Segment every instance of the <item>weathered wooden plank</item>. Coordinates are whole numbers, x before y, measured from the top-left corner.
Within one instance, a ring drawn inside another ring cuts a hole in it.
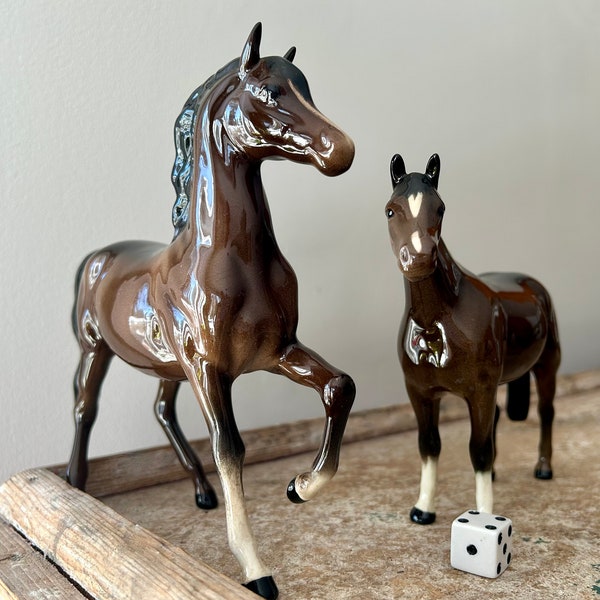
[[[59,600],[81,600],[85,598],[69,580],[60,573],[53,564],[46,560],[42,554],[36,550],[7,523],[0,519],[0,599],[7,600],[22,600],[34,598],[38,600],[50,599]]]
[[[86,490],[89,494],[98,497],[179,480],[188,476],[181,466],[172,448],[166,445],[154,448],[93,459],[89,461],[89,474]],[[316,450],[321,440],[324,419],[318,418],[247,431],[242,433],[246,448],[246,465]],[[349,443],[380,436],[411,430],[417,426],[411,406],[403,405],[373,409],[351,414],[343,443]],[[462,400],[450,398],[443,405],[440,417],[441,423],[465,417],[467,413]],[[190,442],[207,472],[214,472],[215,468],[208,439]],[[66,465],[46,467],[64,479]]]
[[[99,497],[183,479],[188,476],[181,466],[172,448],[166,445],[159,447],[93,459],[89,461],[89,475],[86,490],[91,495]],[[317,418],[242,432],[246,447],[246,465],[312,451],[319,447],[324,419]],[[408,403],[362,411],[353,411],[350,416],[344,438],[344,444],[403,432],[417,428],[412,408]],[[600,369],[558,377],[557,398],[568,395],[572,395],[600,387]],[[440,423],[468,417],[464,401],[449,396],[441,405]],[[214,472],[214,467],[209,440],[203,439],[191,443],[207,472]],[[61,477],[65,477],[65,464],[46,468]],[[501,388],[498,401],[503,402],[504,392]]]
[[[237,583],[223,576],[202,562],[191,557],[182,550],[127,520],[97,500],[71,487],[55,475],[44,469],[34,469],[17,474],[0,486],[0,516],[22,533],[53,562],[59,566],[91,596],[104,600],[142,599],[171,600],[253,600],[256,596]]]

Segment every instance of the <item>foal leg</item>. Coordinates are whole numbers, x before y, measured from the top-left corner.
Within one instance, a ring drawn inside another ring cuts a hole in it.
[[[320,448],[310,471],[298,475],[288,484],[287,494],[289,499],[296,504],[311,500],[319,491],[336,474],[344,430],[355,395],[355,385],[350,377],[329,364],[317,354],[297,341],[288,347],[273,371],[287,376],[290,380],[315,389],[320,395],[326,414],[325,428]]]
[[[190,473],[195,483],[195,496],[197,507],[204,509],[212,509],[217,507],[218,503],[217,497],[213,488],[206,478],[202,465],[181,430],[176,415],[175,405],[176,395],[180,385],[178,381],[161,380],[157,397],[154,406],[156,417],[163,428],[184,469]]]
[[[438,460],[441,450],[441,443],[438,426],[439,419],[440,397],[431,398],[423,395],[413,386],[407,383],[407,389],[411,403],[417,419],[418,429],[418,442],[421,459],[421,477],[419,497],[416,503],[410,511],[410,519],[417,524],[425,525],[433,523],[436,517],[435,506],[435,499],[437,483],[437,472]]]
[[[539,457],[535,469],[534,474],[536,478],[547,480],[552,478],[553,474],[551,465],[552,449],[552,428],[554,416],[554,408],[553,403],[556,387],[556,372],[552,365],[536,365],[533,369],[536,380],[538,395],[538,411],[540,419],[541,433],[539,445]]]
[[[470,456],[475,473],[477,510],[482,512],[491,513],[493,509],[493,491],[492,487],[493,475],[493,467],[495,455],[494,442],[494,433],[497,410],[495,398],[495,387],[487,391],[483,391],[473,398],[467,398],[469,409],[471,425],[471,434],[469,446]]]
[[[82,351],[79,366],[74,381],[75,403],[74,413],[75,421],[75,435],[71,455],[66,472],[67,481],[75,487],[84,490],[88,474],[88,461],[87,457],[90,433],[97,415],[97,407],[100,388],[113,354],[106,344],[102,341],[98,341],[94,348]]]
[[[222,486],[224,497],[229,546],[242,568],[246,582],[245,586],[262,597],[274,600],[278,595],[278,590],[270,572],[259,558],[256,543],[252,533],[247,513],[242,482],[242,471],[245,453],[245,449],[234,418],[231,399],[231,390],[232,382],[230,377],[220,372],[212,365],[202,361],[197,365],[186,365],[186,372],[205,416],[209,431],[215,464]]]

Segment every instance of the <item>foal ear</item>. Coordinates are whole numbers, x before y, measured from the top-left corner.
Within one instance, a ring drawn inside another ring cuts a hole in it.
[[[259,21],[253,28],[247,40],[241,55],[239,71],[240,79],[244,77],[246,73],[258,63],[260,59],[260,55],[259,50],[262,32],[262,25]]]
[[[289,61],[289,62],[293,62],[293,60],[296,54],[296,47],[292,46],[285,54],[283,57]]]
[[[406,175],[406,170],[404,161],[400,154],[395,154],[391,160],[390,167],[390,171],[392,186],[395,187],[403,176]]]
[[[440,171],[440,159],[438,154],[433,154],[430,158],[427,164],[426,170],[426,174],[431,180],[433,186],[436,190],[438,188],[438,184]]]

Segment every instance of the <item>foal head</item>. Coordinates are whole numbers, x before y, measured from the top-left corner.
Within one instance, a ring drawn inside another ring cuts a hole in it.
[[[424,279],[433,273],[437,265],[437,252],[445,206],[437,192],[440,167],[439,155],[435,154],[429,159],[425,174],[415,173],[407,174],[402,156],[396,154],[392,159],[390,166],[393,194],[386,206],[389,231],[392,247],[400,268],[407,280],[414,282]]]
[[[312,164],[324,174],[332,176],[343,173],[350,167],[354,156],[354,145],[351,139],[320,112],[314,105],[306,79],[301,71],[292,63],[295,53],[294,47],[282,57],[276,56],[261,58],[259,52],[261,28],[259,23],[252,31],[245,45],[239,63],[237,90],[230,95],[224,111],[223,124],[227,134],[236,149],[252,160],[261,160],[267,158],[282,158],[302,163]]]

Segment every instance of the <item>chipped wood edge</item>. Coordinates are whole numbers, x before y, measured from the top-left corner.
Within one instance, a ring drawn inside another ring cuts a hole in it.
[[[129,521],[96,499],[70,486],[60,478],[45,469],[32,469],[17,474],[0,486],[0,517],[20,532],[51,561],[57,565],[93,597],[104,600],[252,600],[255,595],[199,560],[193,558],[179,548]]]
[[[95,497],[99,497],[183,479],[189,476],[183,469],[171,447],[167,445],[158,447],[97,458],[89,460],[89,474],[86,491]],[[318,448],[322,435],[323,419],[317,418],[246,431],[242,433],[246,447],[246,465],[313,451]],[[393,406],[351,412],[344,438],[345,444],[412,430],[416,428],[416,421],[411,405],[406,403]],[[556,398],[571,396],[600,387],[600,370],[590,370],[571,375],[563,375],[558,377]],[[440,414],[440,423],[466,418],[468,414],[464,402],[456,397],[447,397],[442,404]],[[208,439],[201,439],[190,443],[208,472],[214,472],[215,468]],[[46,467],[60,477],[65,478],[66,464]],[[499,392],[499,402],[502,406],[505,393],[503,388]]]

